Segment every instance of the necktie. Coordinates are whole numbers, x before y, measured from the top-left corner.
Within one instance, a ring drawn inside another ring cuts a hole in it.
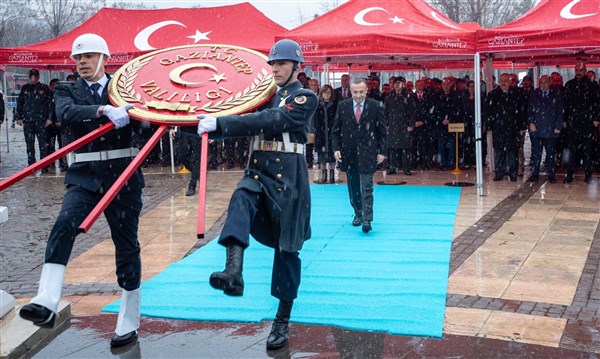
[[[98,91],[100,87],[100,84],[98,83],[94,83],[89,87],[92,89],[92,93],[96,104],[100,104],[101,102],[101,97]]]
[[[548,92],[549,91],[545,90],[543,92],[543,97],[546,98],[548,97]]]
[[[355,116],[356,118],[356,122],[359,123],[361,114],[361,104],[358,104],[356,108]]]
[[[343,93],[342,97],[345,98],[347,97],[347,89],[345,88],[343,88]]]

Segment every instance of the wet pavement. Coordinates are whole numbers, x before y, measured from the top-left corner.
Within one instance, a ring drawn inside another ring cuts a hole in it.
[[[443,339],[392,335],[294,323],[290,324],[290,346],[279,351],[267,352],[264,345],[272,322],[249,323],[198,322],[143,317],[138,343],[118,352],[111,352],[108,344],[116,322],[116,315],[100,313],[101,308],[117,299],[120,293],[114,275],[114,253],[106,220],[102,216],[88,233],[77,237],[65,278],[63,300],[71,302],[72,325],[34,355],[39,358],[103,358],[107,357],[208,358],[320,357],[329,358],[533,358],[594,358],[600,356],[600,184],[585,185],[581,173],[571,185],[504,181],[494,182],[487,170],[484,174],[484,197],[477,197],[475,187],[463,188],[455,223]],[[207,182],[207,233],[204,240],[196,240],[197,197],[184,197],[189,175],[172,174],[169,167],[150,165],[144,171],[147,184],[140,227],[144,280],[153,276],[219,234],[230,195],[242,171],[210,171]],[[33,176],[0,193],[0,205],[9,207],[9,221],[0,225],[0,288],[14,295],[20,304],[26,303],[36,292],[47,236],[59,210],[64,192],[63,176],[57,168],[53,173]],[[22,129],[9,129],[10,153],[6,152],[6,124],[0,133],[0,178],[5,177],[25,167],[26,162]],[[475,182],[475,172],[471,170],[459,176],[437,171],[416,171],[412,177],[392,176],[411,185],[440,185],[453,180]]]

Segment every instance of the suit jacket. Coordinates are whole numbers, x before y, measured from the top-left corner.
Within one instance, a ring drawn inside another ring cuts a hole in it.
[[[377,155],[380,154],[384,155],[387,150],[386,142],[387,136],[387,130],[385,122],[385,114],[383,105],[379,102],[369,98],[365,98],[361,117],[358,123],[355,118],[354,104],[352,99],[341,101],[338,105],[332,131],[332,143],[334,151],[341,151],[342,155],[341,168],[342,171],[356,171],[360,173],[375,173],[377,165]]]
[[[519,141],[519,132],[523,127],[522,120],[523,116],[522,112],[521,101],[517,92],[511,88],[505,94],[499,86],[490,92],[487,97],[488,123],[489,128],[493,133],[493,144],[494,148],[514,147],[518,147]]]
[[[350,88],[348,87],[346,95],[346,97],[343,97],[343,92],[342,87],[339,87],[334,90],[335,94],[335,98],[337,101],[341,101],[346,99],[351,98]]]
[[[248,166],[243,177],[237,185],[237,189],[242,189],[255,193],[263,193],[267,202],[255,217],[251,230],[252,236],[262,244],[288,252],[294,252],[301,249],[305,240],[310,239],[310,192],[306,159],[302,154],[268,151],[252,151]],[[282,141],[282,133],[289,132],[290,142],[303,144],[307,142],[309,123],[318,105],[318,97],[310,90],[304,89],[298,80],[281,88],[266,106],[260,111],[242,116],[224,116],[218,118],[216,131],[209,134],[211,138],[243,137],[261,135],[267,140]],[[285,99],[285,105],[280,107],[281,99]]]
[[[563,121],[564,107],[563,97],[559,90],[555,89],[548,90],[548,96],[544,98],[542,89],[533,90],[529,98],[528,109],[528,124],[535,124],[537,128],[537,132],[530,132],[530,137],[549,138],[557,138],[560,136],[554,133],[555,129],[561,130]]]
[[[390,92],[386,98],[384,107],[388,130],[387,143],[388,147],[396,149],[403,148],[410,148],[412,144],[412,133],[407,131],[407,127],[414,127],[415,123],[416,101],[415,103],[416,94],[405,92],[398,94],[395,92]]]
[[[61,82],[55,88],[55,99],[57,120],[68,129],[72,140],[77,139],[89,133],[110,121],[106,116],[97,117],[97,112],[99,107],[108,103],[107,90],[109,83],[104,87],[101,99],[101,104],[96,104],[92,92],[84,79],[80,78],[75,83]],[[81,162],[73,163],[67,171],[65,178],[65,185],[76,185],[93,192],[97,191],[102,187],[105,191],[109,189],[126,168],[132,160],[131,158],[120,158],[115,160]],[[128,148],[132,147],[132,126],[139,127],[139,122],[131,120],[131,124],[119,129],[115,129],[76,150],[76,153],[94,152]],[[125,192],[139,189],[144,187],[144,179],[139,167],[120,191]]]

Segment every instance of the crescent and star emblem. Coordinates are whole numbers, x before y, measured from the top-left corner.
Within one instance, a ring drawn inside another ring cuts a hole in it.
[[[210,81],[215,81],[217,84],[221,81],[226,80],[225,74],[215,75],[210,79],[206,81],[200,82],[192,82],[184,80],[181,76],[184,72],[194,68],[204,69],[203,68],[209,69],[217,73],[218,69],[214,66],[210,64],[204,63],[191,63],[184,65],[180,66],[172,70],[169,74],[169,79],[173,82],[181,85],[187,87],[200,87],[206,85]]]
[[[379,7],[371,7],[362,10],[357,13],[354,18],[354,22],[359,25],[364,26],[378,26],[385,25],[385,23],[379,23],[367,22],[364,18],[367,14],[373,11],[382,11],[389,14],[389,11],[383,8]],[[394,16],[393,18],[389,18],[393,24],[399,23],[403,24],[404,19],[397,17],[399,16]]]
[[[149,44],[149,37],[156,31],[166,26],[175,25],[187,28],[187,26],[177,21],[173,20],[168,20],[153,24],[145,28],[139,32],[136,36],[134,40],[134,45],[141,51],[147,51],[154,50],[157,49]],[[205,32],[204,33],[196,30],[195,34],[187,37],[193,39],[195,44],[196,43],[201,40],[209,40],[208,35],[211,31]]]
[[[435,11],[431,11],[431,13],[430,13],[433,19],[446,26],[454,29],[461,30],[463,30],[462,29],[446,21],[439,16]]]
[[[560,13],[560,16],[565,19],[577,19],[596,15],[598,13],[582,14],[574,14],[572,13],[572,9],[575,5],[581,1],[582,0],[573,0],[562,9]]]

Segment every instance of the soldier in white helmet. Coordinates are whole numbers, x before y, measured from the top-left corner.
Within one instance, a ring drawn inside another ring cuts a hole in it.
[[[41,327],[53,327],[61,294],[65,269],[80,225],[137,154],[138,149],[132,147],[132,126],[138,126],[140,122],[130,121],[127,111],[132,105],[117,107],[108,105],[107,89],[110,78],[105,72],[105,66],[110,57],[108,46],[103,38],[95,34],[83,34],[73,41],[71,59],[75,61],[80,77],[76,82],[62,82],[55,87],[56,116],[62,125],[67,127],[73,139],[80,138],[110,121],[115,124],[115,129],[82,147],[69,157],[70,164],[65,177],[66,190],[61,209],[49,237],[37,296],[20,310],[20,316]],[[110,227],[115,248],[117,281],[123,292],[115,333],[111,341],[112,348],[122,346],[137,340],[140,315],[140,297],[141,267],[140,248],[137,237],[139,218],[142,207],[142,190],[145,181],[139,168],[108,206],[104,213]]]

